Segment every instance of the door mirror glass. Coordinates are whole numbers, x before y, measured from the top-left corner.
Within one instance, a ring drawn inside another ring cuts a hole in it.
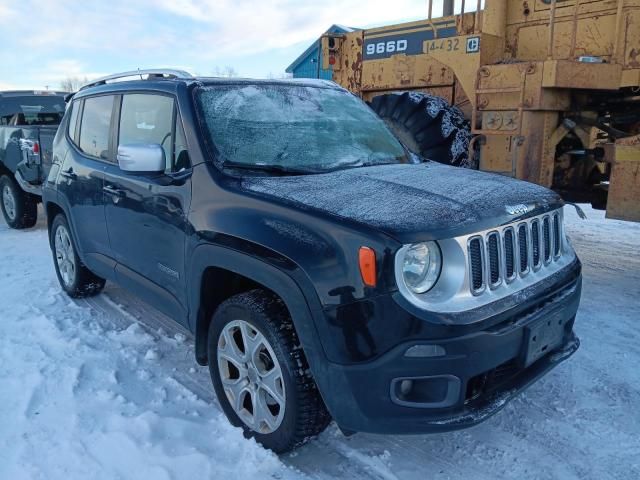
[[[166,162],[164,150],[160,144],[127,144],[118,146],[117,158],[118,164],[120,169],[127,172],[138,173],[161,173],[165,171]]]

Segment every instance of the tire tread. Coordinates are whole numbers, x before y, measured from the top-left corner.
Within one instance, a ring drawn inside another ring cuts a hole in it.
[[[331,421],[331,417],[326,407],[311,373],[308,363],[286,306],[280,298],[273,294],[261,289],[254,289],[231,297],[220,305],[218,309],[222,309],[230,303],[236,305],[241,304],[249,310],[261,315],[277,338],[279,345],[271,346],[275,349],[279,348],[287,358],[290,368],[294,375],[293,382],[295,386],[298,400],[297,410],[298,414],[295,431],[291,437],[288,445],[273,450],[279,453],[294,449],[302,445],[326,429]]]
[[[8,184],[11,186],[16,203],[16,217],[13,221],[9,219],[4,209],[4,204],[0,201],[2,211],[6,222],[11,228],[19,230],[33,227],[36,225],[38,216],[37,210],[38,206],[38,198],[35,196],[22,190],[15,180],[8,175],[3,175],[0,179],[0,195],[1,195],[5,185]]]
[[[62,214],[58,214],[54,219],[51,225],[50,236],[50,240],[52,249],[54,265],[60,284],[67,294],[72,298],[84,298],[94,296],[100,293],[104,287],[106,283],[104,279],[96,275],[87,268],[82,262],[77,253],[77,248],[74,237],[70,237],[73,244],[74,252],[76,259],[76,278],[75,285],[70,289],[66,288],[63,283],[60,275],[58,271],[58,265],[55,257],[54,242],[54,236],[57,226],[61,224],[66,227],[70,235],[72,235],[66,217]]]
[[[447,164],[472,168],[477,168],[473,159],[469,159],[468,146],[472,136],[469,121],[465,119],[461,111],[455,106],[450,105],[440,97],[418,92],[401,92],[379,95],[373,98],[370,104],[371,108],[389,125],[401,136],[405,135],[407,143],[413,142],[420,151],[415,152],[435,161]]]

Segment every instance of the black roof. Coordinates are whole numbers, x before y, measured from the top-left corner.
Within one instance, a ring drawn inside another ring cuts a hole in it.
[[[226,78],[214,77],[193,77],[191,78],[156,78],[124,80],[84,87],[74,95],[79,98],[88,95],[99,93],[112,93],[123,92],[133,90],[140,90],[157,91],[171,93],[175,92],[178,85],[191,85],[195,84],[204,86],[221,85],[272,85],[295,86],[302,86],[343,90],[343,88],[336,83],[326,80],[299,78],[275,79]]]

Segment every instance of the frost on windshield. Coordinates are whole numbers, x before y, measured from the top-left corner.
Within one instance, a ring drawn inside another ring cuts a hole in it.
[[[335,88],[317,87],[290,84],[238,85],[204,87],[199,93],[199,100],[212,141],[218,152],[220,161],[326,170],[339,167],[404,161],[404,150],[376,114],[360,100],[349,93]]]

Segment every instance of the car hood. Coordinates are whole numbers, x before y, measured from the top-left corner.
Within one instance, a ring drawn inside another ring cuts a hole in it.
[[[538,185],[513,179],[509,177],[439,164],[432,162],[418,164],[400,164],[348,169],[324,174],[272,177],[244,177],[241,187],[252,192],[282,200],[298,208],[317,210],[379,229],[404,243],[462,235],[511,222],[562,206],[562,201],[556,193]]]

